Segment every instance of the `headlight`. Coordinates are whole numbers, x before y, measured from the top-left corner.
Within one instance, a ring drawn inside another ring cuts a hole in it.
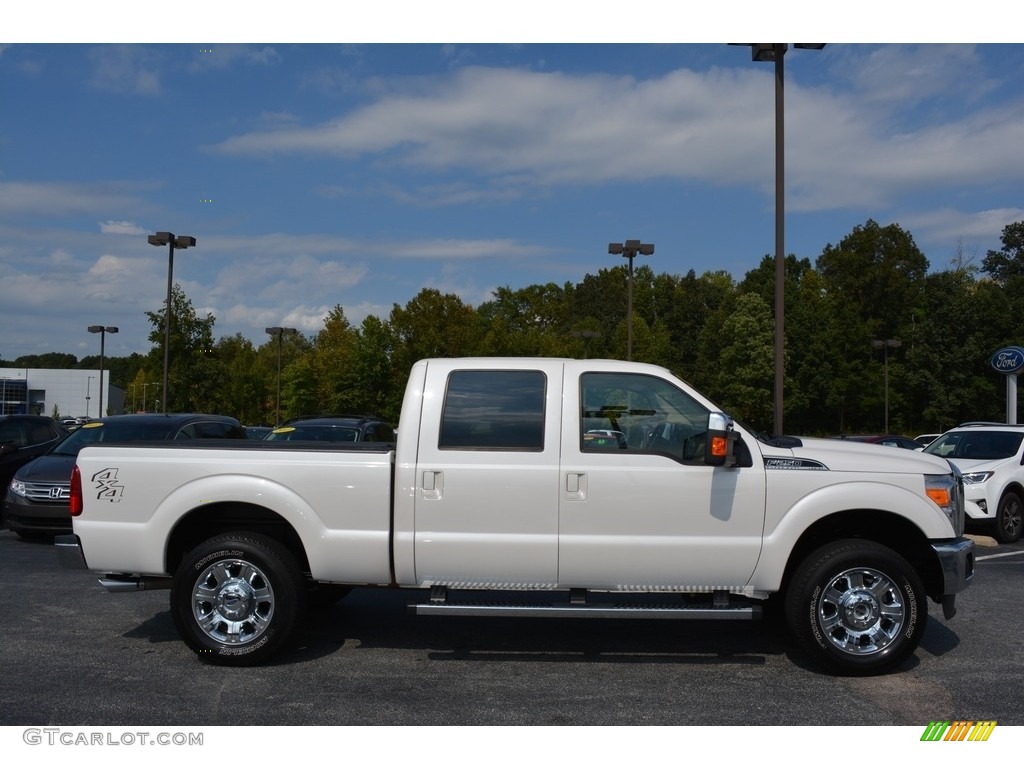
[[[13,479],[9,487],[14,494],[18,496],[25,497],[26,495],[26,486],[24,481]]]
[[[974,472],[964,473],[962,476],[964,484],[970,484],[970,485],[983,483],[989,479],[994,475],[994,471],[982,471],[978,472]]]
[[[962,487],[959,474],[955,472],[950,475],[925,475],[925,495],[943,510],[950,521],[957,536],[962,535],[965,521]]]

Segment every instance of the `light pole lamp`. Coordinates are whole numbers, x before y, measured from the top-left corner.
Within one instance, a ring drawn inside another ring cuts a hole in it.
[[[775,66],[775,252],[774,260],[775,272],[775,330],[774,361],[775,365],[774,430],[776,435],[783,435],[784,334],[784,279],[785,275],[784,228],[784,181],[785,177],[784,128],[784,57],[789,45],[780,43],[764,44],[740,44],[751,47],[752,60],[758,62],[774,62]],[[821,50],[826,44],[792,44],[795,49]]]
[[[270,335],[277,337],[278,346],[277,357],[276,407],[275,423],[275,427],[280,427],[280,408],[281,386],[281,369],[283,338],[283,334],[294,334],[298,333],[297,329],[285,327],[266,327],[265,332]]]
[[[595,338],[597,338],[601,335],[600,332],[592,330],[578,330],[570,332],[572,337],[584,339],[585,349],[585,355],[588,359],[590,356],[590,341]]]
[[[635,240],[627,240],[623,243],[608,243],[608,253],[614,255],[620,255],[628,260],[627,303],[627,360],[632,360],[633,314],[633,259],[639,255],[653,255],[655,245]]]
[[[889,397],[888,374],[888,349],[901,347],[902,341],[898,339],[890,339],[880,340],[876,339],[871,342],[873,349],[884,349],[884,433],[889,435]]]
[[[99,371],[100,388],[99,405],[99,415],[102,419],[104,415],[103,408],[103,398],[104,386],[103,381],[105,341],[105,334],[110,333],[115,334],[119,332],[119,328],[114,326],[91,325],[87,329],[89,333],[99,333],[101,337],[100,366]]]
[[[154,235],[149,235],[147,239],[148,243],[155,246],[167,245],[169,253],[165,323],[163,372],[163,387],[162,396],[165,414],[167,413],[170,328],[172,308],[171,304],[172,300],[173,258],[175,249],[185,249],[196,245],[196,238],[191,236],[177,236],[169,232],[158,232]]]

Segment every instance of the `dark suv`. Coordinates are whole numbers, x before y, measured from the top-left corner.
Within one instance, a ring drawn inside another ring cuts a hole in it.
[[[78,452],[86,445],[97,443],[126,443],[171,440],[210,439],[247,439],[244,429],[236,419],[224,416],[197,414],[132,414],[114,416],[87,422],[60,442],[47,454],[35,459],[19,469],[9,484],[3,504],[3,513],[7,526],[21,537],[44,536],[71,532],[72,527],[69,509],[70,479]]]
[[[345,442],[395,442],[395,430],[380,418],[363,415],[326,415],[297,417],[289,420],[266,436],[265,440],[279,440]]]
[[[69,434],[68,430],[53,418],[33,415],[0,415],[0,484],[0,489],[6,488],[17,470],[37,457],[43,455]]]

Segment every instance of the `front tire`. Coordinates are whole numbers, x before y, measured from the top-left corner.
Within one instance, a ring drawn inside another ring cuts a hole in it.
[[[203,542],[185,556],[175,574],[170,595],[171,611],[176,627],[186,643],[204,662],[226,666],[252,666],[263,662],[279,651],[290,639],[305,608],[306,592],[305,580],[293,555],[281,544],[263,535],[240,532],[221,535]]]
[[[845,540],[826,545],[811,553],[795,571],[785,596],[787,621],[791,631],[800,645],[831,671],[857,675],[875,674],[887,671],[904,661],[918,646],[927,624],[927,604],[923,584],[913,567],[895,551],[874,542],[858,540]]]
[[[1024,523],[1024,507],[1019,494],[1011,491],[1004,494],[999,503],[995,520],[994,537],[1001,543],[1012,543],[1020,540]]]

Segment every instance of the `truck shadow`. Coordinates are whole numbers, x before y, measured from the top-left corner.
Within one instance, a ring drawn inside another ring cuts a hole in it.
[[[405,608],[422,594],[408,590],[356,589],[342,602],[311,609],[293,647],[269,663],[270,667],[309,663],[331,655],[372,650],[422,651],[425,661],[532,663],[666,664],[762,667],[777,657],[813,674],[824,674],[814,661],[796,647],[780,617],[771,612],[761,621],[699,620],[524,618],[440,616],[414,616]],[[181,642],[168,610],[160,611],[122,636],[156,643]],[[940,657],[959,645],[959,636],[932,616],[919,651]],[[910,672],[921,663],[915,654],[896,671]]]
[[[764,665],[769,657],[786,654],[789,643],[784,628],[771,621],[757,622],[756,631],[745,621],[560,618],[519,618],[410,615],[405,606],[418,594],[407,590],[356,590],[344,601],[311,614],[300,646],[280,661],[302,662],[341,649],[346,640],[363,649],[390,649],[421,650],[430,661],[490,661],[538,663],[578,661],[602,663],[640,663]]]

